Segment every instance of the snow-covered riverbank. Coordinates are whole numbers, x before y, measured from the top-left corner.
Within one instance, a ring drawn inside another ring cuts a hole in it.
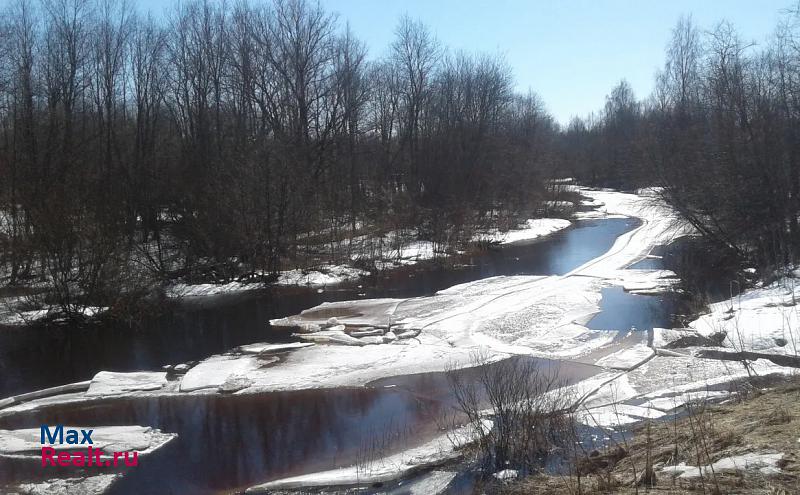
[[[609,381],[597,389],[584,403],[584,421],[590,424],[612,425],[632,423],[645,418],[659,418],[692,401],[711,399],[722,400],[736,391],[735,382],[749,377],[773,374],[800,374],[800,317],[800,280],[795,275],[784,277],[768,285],[748,290],[737,296],[711,305],[708,312],[689,323],[685,329],[655,329],[649,356],[640,366]]]
[[[445,257],[446,253],[437,252],[434,243],[430,241],[407,240],[396,232],[391,232],[378,238],[363,236],[353,239],[349,248],[354,251],[351,257],[354,262],[360,260],[370,260],[382,270],[411,265],[439,257]],[[324,264],[308,269],[298,268],[281,272],[273,285],[282,286],[305,286],[319,288],[355,281],[370,274],[369,271],[346,265]],[[506,244],[535,240],[567,228],[572,224],[569,220],[557,218],[527,219],[519,228],[506,231],[493,230],[476,234],[474,238],[474,242],[488,242]],[[216,296],[266,288],[269,284],[239,282],[235,281],[224,284],[194,284],[176,283],[167,287],[167,296],[173,298]]]

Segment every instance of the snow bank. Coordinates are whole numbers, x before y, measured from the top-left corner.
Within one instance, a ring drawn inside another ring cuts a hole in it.
[[[522,228],[510,230],[505,232],[495,230],[488,232],[476,234],[472,239],[477,242],[495,242],[503,244],[533,240],[553,233],[566,228],[572,224],[569,220],[554,218],[541,218],[537,219],[528,219]]]
[[[344,282],[356,280],[369,274],[369,272],[345,265],[325,265],[308,270],[296,269],[281,272],[274,284],[281,286],[305,286],[320,287],[339,284]],[[267,288],[269,284],[233,281],[225,284],[195,284],[175,283],[165,288],[167,297],[175,298],[206,297],[227,294],[232,294]]]
[[[298,269],[281,272],[279,277],[275,284],[284,286],[291,285],[301,285],[319,287],[338,284],[343,282],[357,280],[362,277],[369,275],[368,271],[363,270],[344,265],[329,265],[311,270],[302,270]]]
[[[680,281],[676,274],[670,270],[626,269],[620,281],[625,291],[632,293],[645,295],[650,294],[656,294],[672,290]]]
[[[519,475],[519,471],[511,469],[506,469],[495,473],[491,476],[499,480],[508,480],[517,478]]]
[[[265,288],[266,284],[256,283],[248,283],[233,281],[225,284],[214,284],[210,283],[202,284],[194,284],[176,283],[166,287],[165,292],[168,298],[206,297],[225,294],[231,294]]]
[[[6,298],[0,304],[0,308],[5,309],[0,314],[0,324],[11,326],[19,326],[28,325],[45,319],[49,317],[54,317],[55,321],[66,321],[59,309],[53,307],[31,310],[23,310],[17,309],[17,306],[26,302],[21,298]],[[91,318],[99,315],[110,309],[107,307],[88,306],[76,312],[88,318]]]
[[[725,333],[724,346],[736,351],[748,351],[779,355],[800,356],[800,281],[788,277],[779,280],[765,287],[748,290],[739,296],[711,305],[710,312],[691,322],[688,326],[696,330],[703,336],[710,336],[721,332]]]

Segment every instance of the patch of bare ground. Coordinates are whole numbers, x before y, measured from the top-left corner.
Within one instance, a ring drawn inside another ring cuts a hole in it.
[[[800,494],[800,377],[773,380],[764,388],[749,388],[724,404],[694,404],[683,417],[665,421],[655,421],[636,427],[631,438],[623,445],[612,445],[602,452],[595,451],[578,464],[579,475],[565,476],[536,475],[510,482],[497,483],[490,487],[482,487],[482,493],[522,494],[585,494],[608,493],[631,494],[647,493],[682,494],[762,494],[777,495]],[[768,467],[741,461],[757,454],[772,454],[779,459],[775,465]],[[704,466],[692,475],[681,477],[671,466]],[[730,459],[739,459],[734,469],[730,467]]]

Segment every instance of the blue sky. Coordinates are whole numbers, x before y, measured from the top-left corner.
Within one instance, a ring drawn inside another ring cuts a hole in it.
[[[793,0],[594,0],[491,0],[321,0],[326,9],[339,13],[341,22],[348,21],[352,29],[369,46],[371,57],[383,55],[391,41],[398,18],[404,13],[421,20],[431,28],[443,44],[451,48],[504,54],[512,68],[520,92],[530,88],[541,95],[553,115],[564,124],[573,115],[583,116],[602,107],[606,93],[622,78],[629,80],[638,98],[646,97],[652,89],[654,71],[663,64],[665,47],[672,28],[681,14],[691,14],[698,25],[710,29],[722,18],[732,22],[746,41],[764,42],[773,32],[783,10],[793,5]],[[139,0],[142,7],[161,9],[159,0]]]

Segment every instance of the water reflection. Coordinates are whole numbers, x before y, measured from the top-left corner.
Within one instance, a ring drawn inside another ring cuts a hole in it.
[[[347,389],[298,391],[245,396],[179,396],[109,399],[88,405],[49,407],[38,413],[17,416],[0,421],[0,428],[38,427],[42,423],[79,424],[83,426],[126,424],[150,425],[179,435],[177,439],[150,458],[143,458],[139,466],[131,470],[115,488],[113,493],[212,493],[244,487],[269,479],[336,467],[385,455],[384,448],[401,449],[434,435],[443,412],[441,403],[415,396],[404,390],[354,388]],[[70,468],[60,468],[57,474],[63,477],[81,475]],[[24,474],[4,469],[5,482]]]
[[[593,317],[587,324],[588,328],[598,330],[615,330],[623,332],[633,329],[640,331],[651,330],[655,327],[671,327],[675,314],[681,306],[681,298],[674,293],[667,293],[655,295],[639,295],[626,292],[619,285],[601,289],[600,312]]]

